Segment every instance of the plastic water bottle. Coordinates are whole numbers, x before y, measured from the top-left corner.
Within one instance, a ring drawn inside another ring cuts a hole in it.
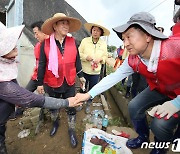
[[[95,113],[93,121],[93,128],[97,128],[98,124],[98,113]]]
[[[107,130],[108,122],[108,115],[105,115],[102,121],[102,130],[105,131]]]

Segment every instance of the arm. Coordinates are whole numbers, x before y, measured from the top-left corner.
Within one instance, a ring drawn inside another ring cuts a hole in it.
[[[109,75],[105,77],[97,84],[87,93],[83,94],[78,93],[76,96],[77,100],[76,99],[75,103],[78,102],[85,101],[89,99],[89,98],[93,98],[97,95],[107,90],[126,77],[134,73],[133,69],[129,66],[128,62],[128,58],[126,58],[123,64],[113,73],[112,73]]]
[[[77,49],[79,49],[80,59],[83,61],[88,61],[86,59],[88,55],[84,53],[85,44],[85,40],[83,39],[80,44],[79,48]]]
[[[0,99],[7,103],[13,104],[16,105],[27,108],[37,107],[41,107],[53,109],[57,109],[65,107],[72,107],[77,106],[83,104],[81,103],[75,103],[75,97],[71,97],[67,99],[58,99],[50,97],[46,97],[42,95],[38,95],[27,90],[21,87],[17,84],[11,81],[7,82],[0,82]]]
[[[82,67],[80,59],[79,52],[77,52],[76,60],[76,64],[74,65],[76,65],[76,69],[77,75],[79,78],[83,77]]]
[[[37,81],[38,79],[37,86],[38,84],[37,90],[39,94],[44,94],[43,82],[44,78],[45,71],[46,67],[46,56],[44,50],[44,46],[45,42],[43,42],[41,46],[40,51],[39,62],[38,66]]]
[[[46,56],[44,50],[44,44],[46,43],[43,42],[40,49],[40,55],[39,59],[38,74],[37,78],[38,80],[38,86],[42,86],[43,84],[44,77],[46,66]]]

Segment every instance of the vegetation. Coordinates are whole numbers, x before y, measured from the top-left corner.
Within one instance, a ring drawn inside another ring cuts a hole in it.
[[[118,83],[114,86],[116,87],[118,91],[121,91],[124,95],[126,90],[126,89],[124,85],[121,84],[121,82]],[[115,71],[112,67],[107,65],[106,68],[106,73],[107,75]]]
[[[108,44],[107,48],[108,52],[114,53],[113,52],[118,48],[115,46],[109,46]]]

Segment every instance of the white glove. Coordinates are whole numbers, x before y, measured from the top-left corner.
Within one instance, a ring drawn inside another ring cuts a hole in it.
[[[81,83],[80,86],[83,91],[85,91],[85,87],[86,79],[83,77],[81,77],[80,80]]]
[[[160,115],[158,116],[163,117],[167,115],[167,119],[168,119],[174,114],[180,110],[174,106],[170,101],[168,101],[166,102],[161,105],[160,105],[153,107],[151,111],[148,111],[148,113],[149,115],[154,117],[155,114]]]

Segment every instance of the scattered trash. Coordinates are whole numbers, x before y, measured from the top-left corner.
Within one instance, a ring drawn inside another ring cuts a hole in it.
[[[103,105],[100,103],[92,103],[93,108],[94,107],[98,107]]]
[[[23,138],[27,137],[30,133],[30,129],[24,129],[26,130],[21,130],[23,131],[19,132],[18,136],[19,138]]]
[[[123,137],[128,138],[130,137],[130,135],[122,131],[120,132],[116,130],[112,130],[112,132],[114,135]]]

